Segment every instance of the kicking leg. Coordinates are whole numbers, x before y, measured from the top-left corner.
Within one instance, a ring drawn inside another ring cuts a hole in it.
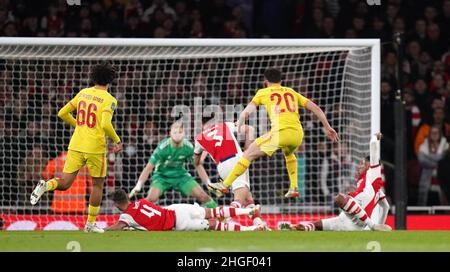
[[[33,191],[31,195],[30,200],[31,204],[34,205],[38,202],[41,197],[45,192],[50,191],[59,190],[64,191],[70,188],[77,176],[78,172],[77,170],[76,172],[70,173],[63,173],[62,177],[58,178],[54,178],[47,181],[41,180],[39,182],[35,189]]]

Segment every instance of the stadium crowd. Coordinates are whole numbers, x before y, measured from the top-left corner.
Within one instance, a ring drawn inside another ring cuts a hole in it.
[[[0,0],[0,36],[21,37],[66,37],[205,38],[210,37],[219,38],[382,38],[381,118],[382,148],[388,194],[392,192],[395,140],[394,105],[396,90],[400,87],[404,88],[403,97],[407,110],[407,132],[409,205],[448,205],[450,201],[450,151],[448,143],[450,139],[450,0],[422,1],[388,0],[377,6],[368,6],[367,1],[349,0],[293,0],[287,1],[265,0],[258,1],[244,0],[126,0],[81,1],[81,6],[69,6],[66,1]],[[0,182],[5,190],[20,190],[5,192],[12,197],[3,201],[27,202],[27,193],[19,191],[30,187],[37,180],[49,160],[58,156],[66,144],[61,139],[67,139],[70,132],[53,113],[74,94],[71,86],[77,86],[86,75],[74,75],[73,83],[57,94],[49,89],[48,78],[36,83],[36,75],[31,72],[27,82],[21,89],[10,91],[14,80],[0,67],[0,134],[2,145],[0,152]],[[123,163],[128,165],[130,173],[136,173],[126,178],[134,182],[140,170],[140,162],[136,158],[148,158],[149,152],[164,135],[166,126],[158,126],[152,119],[140,123],[138,115],[125,111],[117,115],[116,122],[120,123],[122,134],[138,136],[125,138],[125,154]],[[402,63],[398,63],[397,52],[392,36],[397,32],[405,33],[405,57]],[[398,86],[398,65],[402,68],[403,86]],[[196,87],[201,88],[205,75],[200,75],[195,79]],[[61,150],[50,150],[44,145],[61,146]],[[29,183],[26,187],[10,186],[18,182]],[[119,80],[133,80],[133,75],[128,79],[119,76]],[[51,107],[43,106],[48,99]],[[163,97],[166,90],[162,90],[159,95]],[[36,116],[48,116],[38,120]],[[16,199],[20,195],[25,199]]]

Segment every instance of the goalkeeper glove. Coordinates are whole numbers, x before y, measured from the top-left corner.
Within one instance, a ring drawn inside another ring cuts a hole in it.
[[[131,191],[128,196],[131,199],[134,195],[142,190],[143,183],[139,181],[138,181],[135,186]]]
[[[210,186],[212,183],[208,178],[207,185],[208,191],[213,194],[218,198],[222,197],[223,195],[223,193],[221,191],[217,190]],[[223,181],[220,179],[219,177],[219,181]]]

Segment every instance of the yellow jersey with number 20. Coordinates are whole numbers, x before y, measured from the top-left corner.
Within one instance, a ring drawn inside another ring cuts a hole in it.
[[[258,90],[252,101],[257,106],[263,105],[267,111],[271,124],[271,131],[277,131],[289,128],[298,130],[302,130],[302,129],[298,107],[299,105],[304,108],[309,99],[303,96],[290,88],[279,85],[272,85],[272,86]]]

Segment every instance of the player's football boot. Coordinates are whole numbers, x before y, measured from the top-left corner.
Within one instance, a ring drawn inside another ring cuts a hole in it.
[[[374,231],[391,231],[392,229],[389,225],[383,224],[375,224],[372,229]]]
[[[95,223],[95,222],[91,223],[86,223],[84,230],[84,232],[89,233],[103,233],[106,232],[102,229],[97,227]]]
[[[218,183],[212,183],[208,184],[208,188],[210,188],[212,190],[218,191],[222,193],[229,193],[229,189],[221,182],[216,182]]]
[[[31,194],[30,199],[31,204],[34,205],[39,201],[41,197],[47,190],[46,181],[42,180],[41,179]]]
[[[298,197],[299,197],[299,194],[296,189],[292,189],[290,188],[288,192],[285,194],[285,198]]]

